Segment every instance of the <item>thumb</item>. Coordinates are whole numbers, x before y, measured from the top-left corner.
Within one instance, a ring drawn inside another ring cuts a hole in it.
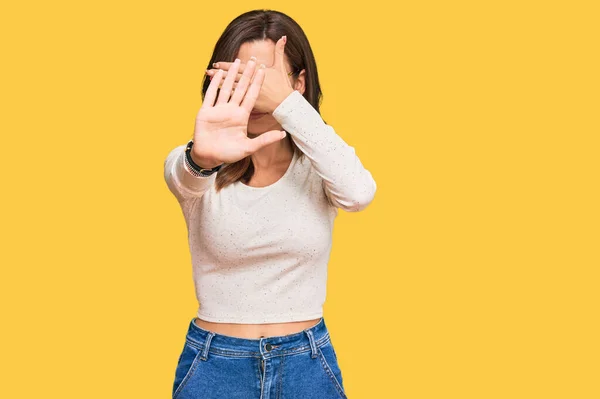
[[[278,141],[282,139],[286,136],[286,132],[279,130],[274,130],[267,132],[263,133],[258,136],[254,138],[248,138],[247,143],[247,149],[249,153],[253,153],[262,148],[268,145]]]
[[[275,68],[282,72],[286,72],[284,55],[285,51],[285,46],[287,39],[287,38],[284,34],[277,42],[275,48]]]

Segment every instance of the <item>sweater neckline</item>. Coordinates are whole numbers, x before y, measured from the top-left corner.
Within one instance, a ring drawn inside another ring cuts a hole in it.
[[[251,191],[255,191],[255,192],[268,190],[273,188],[279,185],[284,181],[288,179],[297,157],[296,152],[297,151],[293,151],[292,158],[287,168],[284,173],[278,180],[271,184],[266,186],[259,187],[251,186],[247,185],[240,180],[236,183],[244,190]]]

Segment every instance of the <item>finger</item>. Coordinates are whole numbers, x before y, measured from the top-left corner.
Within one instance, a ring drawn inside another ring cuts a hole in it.
[[[247,144],[247,152],[252,153],[268,145],[278,141],[282,139],[286,136],[286,132],[279,130],[271,130],[273,131],[266,132],[254,138],[246,140]]]
[[[212,65],[214,68],[206,71],[215,71],[219,69],[222,69],[226,71],[230,70],[233,65],[233,62],[229,62],[219,61],[220,62],[215,62]],[[248,64],[249,63],[241,63],[241,61],[238,69],[238,73],[241,75],[244,71]],[[255,56],[251,56],[250,59],[251,60],[257,61],[257,58]]]
[[[232,92],[235,91],[236,88],[239,83],[240,82],[234,82],[232,88]],[[219,89],[221,88],[220,86]]]
[[[214,78],[209,85],[205,94],[203,102],[201,108],[210,107],[214,105],[215,100],[220,83],[225,72],[221,70],[218,70]]]
[[[251,59],[248,64],[246,68],[239,81],[234,87],[235,89],[232,95],[231,102],[239,105],[245,95],[255,70],[256,64],[255,59]]]
[[[232,73],[227,75],[221,87],[219,95],[217,100],[217,104],[223,104],[228,102],[231,94],[233,82],[234,82],[240,62],[242,62],[237,57],[234,63],[230,69]]]
[[[232,62],[226,62],[220,61],[212,64],[214,70],[222,69],[226,71],[227,71],[232,67],[234,63]],[[241,63],[240,61],[240,65],[238,71],[239,73],[243,73],[247,65],[247,63]],[[254,56],[250,58],[255,60],[253,61],[256,61],[256,56],[255,58]]]
[[[235,80],[233,84],[233,88],[235,89],[236,85],[240,83],[239,82],[241,78],[243,75],[238,74],[238,79]],[[250,79],[250,82],[248,83],[251,83],[254,77],[255,73],[255,71],[253,75]],[[223,81],[222,81],[219,87],[220,89],[223,84]],[[209,80],[212,80],[212,76],[211,79]],[[226,71],[225,74],[227,73]],[[226,74],[225,77],[227,76]]]
[[[219,69],[209,69],[211,70],[207,70],[206,69],[205,74],[209,76],[211,80]],[[236,81],[240,79],[243,74],[239,71],[238,71],[236,79]],[[227,71],[225,72],[225,76],[228,76],[226,75],[232,73]]]
[[[238,74],[235,81],[234,82],[234,88],[236,84],[240,82],[239,81],[243,75],[239,74]],[[227,72],[225,72],[224,78],[226,78],[227,74]],[[253,75],[251,79],[250,83],[252,81],[253,77]],[[210,77],[210,79],[211,81],[213,77]],[[222,81],[220,87],[221,87],[223,83]]]
[[[260,92],[261,87],[264,80],[265,74],[265,65],[262,63],[255,73],[255,77],[249,87],[242,103],[242,107],[246,109],[250,114],[252,110]]]
[[[208,69],[204,71],[206,75],[210,76],[209,80],[212,80],[214,76],[219,69]],[[238,71],[236,78],[236,83],[240,79],[243,74]],[[253,80],[257,69],[256,68],[253,77],[252,75],[251,81]],[[232,73],[230,71],[226,71],[225,73],[225,77],[226,77],[228,73]],[[246,66],[249,64],[239,64],[241,69],[242,65]],[[256,57],[252,56],[251,61],[252,59],[256,61]],[[219,66],[222,62],[218,63],[214,63],[213,65],[219,64]]]
[[[210,76],[209,80],[212,80],[214,76],[219,69],[208,69],[204,71],[206,75]],[[237,74],[235,82],[238,82],[241,78],[243,74],[239,69]],[[250,61],[255,61],[257,60],[255,56],[250,57]],[[244,64],[240,63],[240,68],[244,67],[245,68],[249,64]],[[224,79],[228,74],[232,71],[225,71]],[[213,63],[213,65],[220,65],[224,63],[222,62],[218,62],[220,63]],[[251,81],[253,80],[256,72],[256,68],[251,79]],[[232,63],[225,63],[228,64],[234,64]]]
[[[239,82],[234,82],[233,84],[231,96],[233,99],[233,95],[236,93],[237,88],[239,84]],[[232,100],[231,98],[230,101]],[[250,81],[249,83],[251,83]]]
[[[287,38],[284,34],[277,42],[275,48],[275,53],[274,57],[275,61],[274,64],[274,68],[285,73],[287,73],[284,54],[285,54],[285,46]]]
[[[250,79],[250,85],[254,79],[256,75],[256,73],[258,70],[258,68],[256,68]]]

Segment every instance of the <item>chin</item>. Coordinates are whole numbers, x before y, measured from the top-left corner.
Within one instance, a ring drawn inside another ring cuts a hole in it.
[[[276,130],[278,123],[271,115],[266,115],[256,120],[248,120],[247,130],[248,134],[260,135],[265,132],[272,130]]]

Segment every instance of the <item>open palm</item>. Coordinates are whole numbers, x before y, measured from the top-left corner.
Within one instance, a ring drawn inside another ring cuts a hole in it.
[[[194,144],[192,148],[193,158],[199,160],[201,166],[210,164],[232,163],[244,158],[261,148],[285,137],[285,131],[275,130],[264,133],[252,139],[247,136],[248,120],[260,91],[265,75],[264,68],[258,68],[255,75],[256,62],[252,58],[248,63],[241,78],[233,92],[233,85],[241,60],[236,59],[231,68],[233,73],[227,75],[217,96],[217,91],[225,72],[219,69],[207,89],[203,103],[196,117],[194,136]]]

